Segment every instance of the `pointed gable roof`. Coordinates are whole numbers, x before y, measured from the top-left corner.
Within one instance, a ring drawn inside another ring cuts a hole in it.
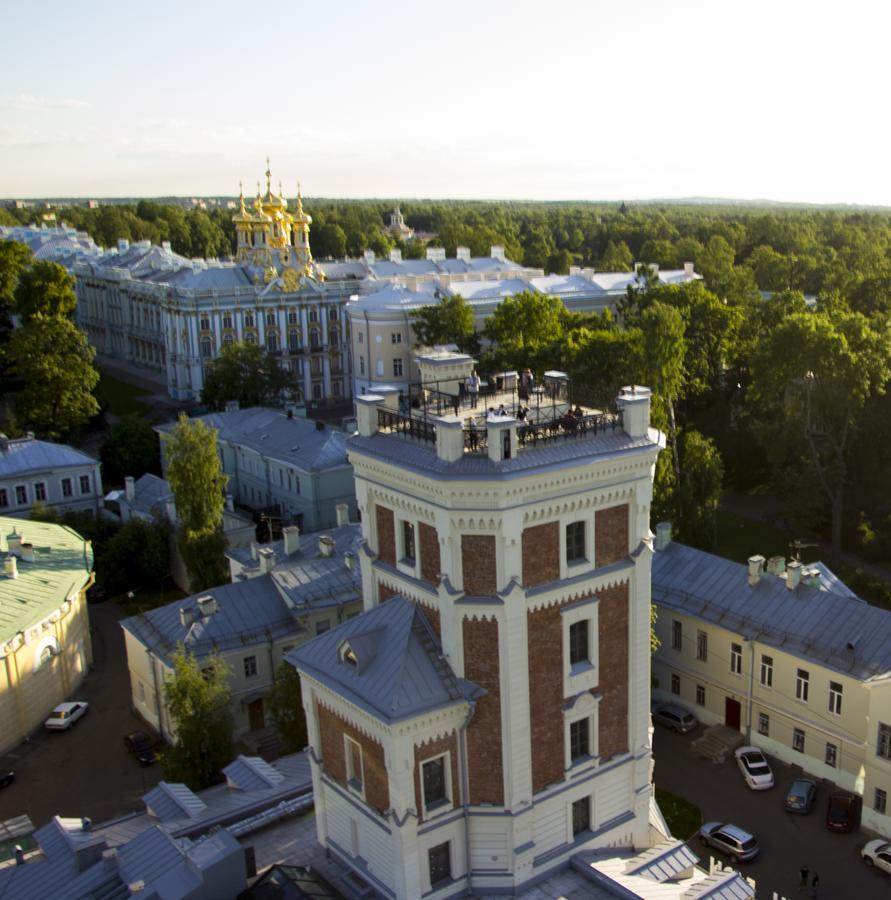
[[[287,660],[301,671],[316,679],[381,721],[391,723],[413,717],[433,709],[461,701],[467,697],[469,685],[458,680],[443,657],[440,645],[420,606],[401,597],[395,597],[304,644],[287,655]]]

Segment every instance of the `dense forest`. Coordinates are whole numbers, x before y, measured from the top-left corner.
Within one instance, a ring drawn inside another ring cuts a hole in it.
[[[504,245],[508,258],[551,272],[566,273],[571,265],[591,266],[600,271],[628,271],[636,261],[671,269],[693,261],[704,282],[683,288],[664,288],[654,282],[627,297],[617,317],[570,317],[540,298],[526,297],[505,304],[488,329],[500,353],[490,357],[491,364],[559,366],[603,395],[625,379],[651,384],[657,391],[656,418],[670,434],[670,453],[663,454],[660,499],[687,539],[708,545],[707,522],[702,517],[722,488],[766,490],[786,500],[790,524],[817,530],[869,558],[891,559],[891,399],[886,391],[891,368],[891,214],[882,211],[710,205],[400,201],[407,225],[431,237],[399,244],[385,229],[394,201],[304,200],[313,218],[312,245],[316,258],[357,257],[367,248],[382,256],[397,246],[406,258],[423,256],[426,245],[443,246],[450,257],[460,244],[486,256],[492,244]],[[226,257],[235,239],[228,209],[192,210],[145,200],[132,204],[56,210],[57,218],[89,232],[103,246],[121,239],[167,241],[182,255]],[[33,221],[35,210],[0,210],[0,224]],[[462,339],[453,329],[463,313],[459,308],[441,336]]]

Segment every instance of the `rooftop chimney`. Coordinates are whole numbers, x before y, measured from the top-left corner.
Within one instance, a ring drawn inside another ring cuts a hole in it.
[[[132,502],[135,498],[136,492],[134,476],[126,476],[124,480],[125,488],[125,494],[127,502]]]
[[[8,555],[4,561],[4,574],[9,578],[14,579],[18,577],[17,564],[17,558],[13,555]]]
[[[261,574],[265,574],[270,572],[274,566],[276,560],[274,550],[270,547],[263,547],[258,550],[259,566]]]
[[[656,529],[655,546],[655,551],[663,551],[670,545],[672,534],[671,535],[672,527],[670,522],[657,523]]]
[[[322,557],[329,557],[333,555],[336,547],[336,542],[330,535],[322,535],[319,539],[319,552]]]
[[[179,609],[180,620],[182,627],[188,629],[193,624],[194,618],[194,610],[184,607]]]
[[[16,866],[25,865],[25,860],[24,851],[21,845],[16,844],[14,848],[14,855]]]
[[[765,560],[763,556],[759,555],[754,555],[748,559],[748,582],[751,587],[756,587],[759,582],[764,571]]]
[[[781,556],[771,556],[767,562],[767,573],[779,576],[784,575],[786,568],[785,557]]]
[[[694,275],[694,262],[684,262],[683,267],[685,276],[690,276]]]
[[[344,526],[349,524],[349,507],[347,503],[340,503],[336,505],[336,520],[338,526]]]
[[[227,493],[225,496],[225,509],[230,512],[234,512],[234,499],[232,493]]]
[[[252,560],[258,560],[258,547],[256,541],[251,541],[250,546],[250,552]]]
[[[239,410],[240,404],[238,400],[228,400],[225,405],[225,412],[228,413],[233,412]]]
[[[34,561],[35,557],[33,544],[28,542],[22,542],[20,545],[20,549],[19,556],[23,561],[32,562]]]
[[[284,546],[284,552],[287,557],[296,552],[300,549],[300,528],[296,525],[291,525],[286,527],[282,531]]]
[[[786,586],[790,591],[794,591],[798,586],[800,582],[802,565],[799,561],[793,560],[788,565],[786,571]]]
[[[16,556],[20,555],[20,550],[22,542],[21,534],[20,536],[14,527],[13,530],[7,537],[7,542],[8,552],[13,555]]]
[[[210,595],[205,595],[198,598],[197,602],[199,611],[202,617],[208,618],[216,612],[218,607],[215,598]]]

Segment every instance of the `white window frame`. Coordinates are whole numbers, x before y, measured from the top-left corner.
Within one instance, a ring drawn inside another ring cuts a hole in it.
[[[827,742],[825,746],[824,755],[824,762],[828,767],[837,768],[838,750],[838,746],[831,742]]]
[[[28,489],[26,484],[18,484],[14,486],[14,497],[16,506],[27,506],[29,502],[28,497]],[[20,500],[19,494],[21,490],[24,496],[24,500]]]
[[[33,483],[33,489],[34,501],[37,502],[46,503],[48,498],[47,487],[47,483],[44,481],[38,481]],[[42,491],[43,497],[39,496]]]
[[[574,698],[564,710],[564,757],[565,771],[574,775],[579,771],[588,768],[592,768],[599,764],[598,728],[600,695],[595,695],[588,691],[584,691]],[[571,756],[571,742],[570,737],[572,724],[587,719],[588,727],[588,755],[574,762]]]
[[[587,565],[589,561],[588,520],[584,519],[576,519],[565,524],[563,528],[563,548],[564,562],[568,570],[581,566]],[[583,542],[581,556],[574,558],[571,561],[568,556],[569,550],[568,532],[571,527],[580,525],[583,530]]]
[[[707,662],[708,658],[708,632],[702,629],[697,630],[696,649],[696,657],[697,661]]]
[[[797,728],[793,728],[792,743],[792,749],[797,752],[804,754],[806,745],[806,734],[804,729]]]
[[[62,499],[72,498],[74,495],[74,488],[72,479],[69,477],[64,477],[60,479],[60,488]],[[66,483],[67,485],[67,494],[66,491]]]
[[[798,668],[796,668],[795,695],[796,700],[803,703],[808,703],[809,691],[809,671]]]
[[[770,717],[768,713],[763,712],[759,712],[758,717],[758,734],[764,736],[769,736],[770,728]]]
[[[91,494],[93,489],[92,484],[92,477],[88,474],[82,474],[78,476],[78,485],[81,497],[83,496]],[[83,480],[87,479],[87,487],[85,491]]]
[[[256,655],[252,655],[243,657],[243,671],[245,679],[256,678],[259,674],[259,669],[257,657]],[[253,668],[252,672],[248,672],[249,664]]]
[[[595,567],[596,561],[594,552],[595,544],[594,515],[580,516],[576,513],[559,518],[559,548],[560,576],[562,580],[574,575],[578,575],[581,570]],[[585,539],[584,558],[576,560],[571,563],[567,562],[567,530],[568,526],[577,522],[584,522]]]
[[[828,708],[830,713],[836,716],[841,716],[843,693],[843,684],[831,681],[829,683],[829,704]]]
[[[406,574],[415,575],[420,564],[419,531],[418,521],[402,517],[397,517],[397,568]],[[411,526],[413,535],[413,546],[414,557],[408,557],[405,539],[405,525]]]
[[[599,643],[598,628],[599,599],[593,596],[561,608],[562,647],[564,664],[563,697],[568,698],[597,687],[599,680]],[[588,620],[588,660],[569,666],[570,652],[569,632],[572,625],[583,620]]]
[[[760,667],[760,683],[762,687],[772,689],[773,675],[773,657],[762,653]]]
[[[402,344],[402,339],[403,337],[401,332],[392,332],[391,335],[391,342],[393,345]]]
[[[742,644],[731,642],[730,655],[730,673],[741,677],[742,671]]]
[[[0,509],[4,509],[10,507],[9,497],[9,493],[8,488],[4,487],[0,487]]]
[[[448,750],[423,759],[419,763],[418,773],[423,813],[425,819],[450,811],[454,808],[454,798],[451,768],[451,754]],[[443,761],[445,790],[445,799],[428,804],[424,790],[424,766],[441,759]]]
[[[670,676],[670,693],[675,696],[680,696],[681,690],[680,674],[672,672]]]
[[[344,733],[344,736],[345,771],[348,789],[365,800],[364,756],[361,744]],[[354,767],[354,759],[351,748],[353,744],[358,750],[359,768],[358,779]]]
[[[681,653],[683,649],[683,624],[681,620],[673,619],[671,623],[671,649]]]
[[[696,704],[705,708],[706,704],[706,689],[704,685],[698,684],[696,686]]]
[[[393,377],[404,377],[404,361],[402,357],[398,357],[393,359]]]

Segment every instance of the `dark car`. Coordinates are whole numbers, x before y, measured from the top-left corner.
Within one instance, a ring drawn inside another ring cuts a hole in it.
[[[5,771],[0,771],[0,788],[5,788],[10,786],[15,779],[15,773],[9,769]]]
[[[723,824],[716,822],[711,822],[703,825],[700,830],[700,841],[702,845],[712,847],[734,857],[739,862],[751,860],[758,854],[759,847],[754,836],[748,832],[732,824]]]
[[[834,794],[829,797],[826,820],[826,827],[830,830],[838,832],[850,832],[854,827],[856,823],[853,797],[845,794]]]
[[[124,739],[124,743],[127,748],[136,758],[140,765],[145,766],[153,765],[156,761],[156,756],[154,752],[154,744],[151,738],[146,733],[139,731],[128,734]]]
[[[785,809],[790,812],[802,814],[808,814],[811,810],[816,794],[817,784],[812,779],[804,778],[797,778],[792,782],[785,799]]]

